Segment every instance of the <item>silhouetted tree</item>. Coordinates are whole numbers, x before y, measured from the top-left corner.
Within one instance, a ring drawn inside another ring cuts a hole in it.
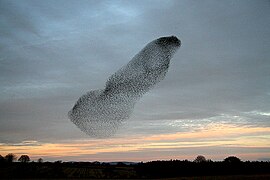
[[[196,157],[194,161],[194,162],[199,163],[206,162],[207,161],[205,157],[201,155],[200,155]]]
[[[5,162],[5,158],[1,155],[0,156],[0,163],[4,163]]]
[[[15,154],[11,153],[7,154],[5,157],[6,161],[10,163],[16,160],[17,158]]]
[[[237,157],[234,156],[230,156],[226,158],[225,157],[224,162],[233,163],[238,163],[242,161]]]
[[[43,163],[43,159],[41,158],[39,158],[37,162],[39,163]]]
[[[17,160],[24,163],[26,163],[30,161],[30,157],[27,155],[21,155],[21,157]]]

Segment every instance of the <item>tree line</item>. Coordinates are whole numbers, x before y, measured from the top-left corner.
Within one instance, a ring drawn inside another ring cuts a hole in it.
[[[0,155],[0,163],[6,162],[11,163],[17,160],[17,156],[15,155],[16,154],[10,153],[5,156]],[[212,162],[212,160],[211,159],[207,159],[202,155],[198,155],[194,160],[193,162],[198,163],[208,162]],[[233,163],[241,162],[241,161],[238,157],[232,156],[230,156],[226,158],[225,157],[224,162],[228,162]],[[18,159],[19,162],[26,163],[30,162],[31,159],[30,158],[28,155],[21,155]],[[42,163],[43,161],[42,157],[37,160],[37,162]],[[58,163],[60,163],[63,161],[59,160],[54,162]],[[100,163],[98,162],[93,162],[96,163]],[[121,162],[120,163],[121,165]]]
[[[132,163],[130,162],[114,162],[110,163],[106,162],[77,162],[73,161],[67,162],[63,162],[60,160],[53,162],[44,162],[41,158],[37,161],[32,161],[28,155],[20,155],[19,159],[15,154],[10,153],[5,156],[0,156],[0,178],[11,178],[15,179],[20,178],[79,178],[106,179],[133,179],[150,178],[154,179],[159,178],[186,177],[218,176],[239,175],[252,176],[256,175],[256,178],[263,179],[262,177],[270,179],[270,162],[248,161],[243,161],[235,156],[230,156],[221,161],[213,161],[204,157],[203,155],[199,155],[193,161],[185,160],[159,160],[147,162]]]
[[[11,163],[17,160],[17,156],[15,154],[11,153],[10,153],[5,156],[0,155],[0,163],[5,162]],[[202,155],[198,155],[194,160],[193,162],[198,163],[208,162],[212,162],[212,160],[211,159],[207,159]],[[241,162],[241,161],[238,157],[232,156],[230,156],[226,158],[225,157],[224,162],[228,162],[233,163]],[[18,159],[19,162],[25,163],[30,162],[31,159],[30,158],[28,155],[21,155]],[[40,158],[36,161],[42,164],[43,160],[44,159]],[[56,163],[60,163],[62,162],[61,160],[57,160]],[[96,163],[100,163],[98,162],[93,162]],[[120,163],[121,165],[121,162]]]
[[[5,156],[0,155],[0,163],[11,163],[17,160],[17,158],[19,162],[26,163],[30,162],[31,159],[30,158],[28,155],[21,155],[18,159],[17,156],[15,154],[11,153],[10,153]],[[43,162],[43,159],[41,158],[39,158],[37,162]]]

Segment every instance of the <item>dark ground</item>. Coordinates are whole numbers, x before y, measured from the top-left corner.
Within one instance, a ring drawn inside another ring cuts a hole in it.
[[[140,163],[127,165],[123,163],[120,163],[113,165],[105,163],[75,162],[49,162],[39,163],[35,162],[25,163],[16,162],[10,163],[4,163],[0,164],[0,179],[8,179],[12,178],[16,179],[21,178],[40,178],[44,179],[48,178],[67,179],[67,178],[74,179],[80,178],[87,179],[165,179],[173,180],[180,179],[237,179],[270,179],[270,162],[201,162],[199,163],[187,161],[172,160],[170,161],[156,161],[144,163]]]

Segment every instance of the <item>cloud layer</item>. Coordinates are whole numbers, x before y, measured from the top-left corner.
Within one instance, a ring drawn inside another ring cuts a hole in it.
[[[19,143],[23,141],[32,140],[47,142],[89,138],[68,121],[66,114],[72,107],[74,102],[83,94],[92,89],[103,88],[106,79],[127,62],[139,51],[142,45],[157,37],[175,34],[183,41],[181,52],[176,55],[171,63],[172,67],[169,71],[166,81],[162,81],[154,90],[149,93],[135,106],[134,113],[129,123],[123,124],[125,128],[117,133],[116,137],[122,137],[127,134],[150,135],[165,133],[192,131],[194,127],[206,125],[212,122],[227,122],[258,127],[269,127],[270,88],[270,49],[270,18],[269,11],[270,5],[268,1],[226,1],[222,2],[214,1],[133,1],[39,1],[1,0],[0,5],[0,123],[0,142],[7,143]]]

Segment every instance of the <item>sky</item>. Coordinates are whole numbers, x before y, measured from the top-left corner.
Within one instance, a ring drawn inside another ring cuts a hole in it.
[[[220,160],[232,155],[236,156],[243,160],[270,160],[270,13],[270,0],[228,0],[224,1],[206,0],[158,0],[132,1],[36,0],[0,0],[0,154],[3,156],[11,152],[17,155],[28,154],[32,160],[42,158],[46,161],[148,161],[160,159],[195,159],[197,155],[204,155],[207,159]],[[68,119],[67,114],[79,97],[89,91],[104,88],[107,78],[124,65],[149,42],[159,37],[176,35],[182,42],[181,47],[172,60],[166,78],[144,96],[136,105],[131,118],[125,121],[114,136],[109,138],[97,139],[87,136]]]

